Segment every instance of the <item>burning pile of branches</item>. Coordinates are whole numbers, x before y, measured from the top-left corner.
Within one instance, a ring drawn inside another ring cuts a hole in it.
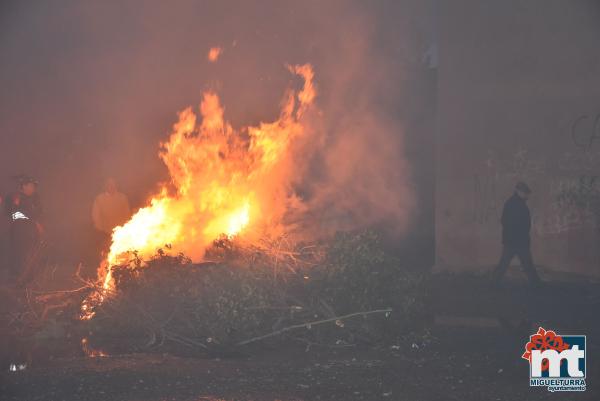
[[[83,350],[90,355],[103,355],[98,346],[110,353],[108,345],[120,344],[126,351],[185,347],[208,353],[223,350],[241,349],[270,341],[298,340],[310,346],[317,344],[344,346],[380,340],[386,334],[399,332],[396,327],[407,329],[422,305],[419,278],[403,269],[383,252],[374,233],[342,234],[327,242],[307,244],[290,240],[284,235],[295,231],[288,224],[289,217],[309,212],[308,206],[293,190],[306,166],[300,161],[308,159],[306,144],[317,138],[320,114],[315,104],[317,93],[312,65],[304,64],[287,66],[296,82],[285,93],[278,118],[272,121],[236,128],[225,119],[224,109],[216,92],[205,91],[197,112],[190,107],[180,112],[169,138],[160,145],[159,156],[169,172],[170,180],[124,224],[113,229],[110,248],[98,272],[99,281],[85,280],[77,274],[80,287],[65,291],[37,292],[33,308],[26,302],[27,314],[43,324],[49,315],[80,316],[74,325]],[[168,242],[171,246],[156,250]]]
[[[93,318],[88,322],[93,344],[111,352],[109,344],[118,344],[128,350],[152,350],[170,351],[184,346],[207,354],[240,350],[265,342],[296,340],[308,345],[350,346],[363,342],[379,341],[391,333],[398,334],[411,328],[414,318],[420,315],[423,304],[419,294],[420,278],[404,270],[381,250],[377,237],[372,231],[356,234],[340,234],[329,244],[294,244],[284,238],[250,245],[224,237],[217,239],[207,253],[207,258],[213,261],[195,264],[183,255],[172,256],[162,249],[150,261],[142,261],[134,255],[130,263],[112,268],[115,287],[95,309]]]

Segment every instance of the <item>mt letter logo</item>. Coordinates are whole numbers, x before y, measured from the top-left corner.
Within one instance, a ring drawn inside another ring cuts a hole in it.
[[[541,386],[547,387],[548,391],[585,391],[586,387],[585,377],[586,361],[586,337],[582,335],[558,335],[553,331],[540,327],[537,333],[531,336],[529,340],[525,345],[525,351],[521,358],[528,360],[530,365],[530,386],[534,387]]]

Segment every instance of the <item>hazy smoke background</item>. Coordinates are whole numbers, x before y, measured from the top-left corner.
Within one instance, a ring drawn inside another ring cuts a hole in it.
[[[0,86],[1,191],[11,191],[10,175],[27,172],[39,178],[55,246],[73,256],[73,249],[85,248],[85,235],[90,229],[89,210],[105,176],[115,176],[136,206],[141,206],[159,181],[169,178],[157,155],[159,141],[166,138],[179,110],[200,104],[202,89],[215,89],[222,98],[227,119],[237,127],[276,118],[282,93],[292,79],[284,64],[313,63],[319,90],[318,106],[322,113],[320,141],[314,141],[306,174],[297,184],[297,189],[319,215],[323,228],[345,228],[386,222],[395,239],[410,230],[420,213],[416,205],[419,192],[406,153],[419,152],[419,145],[406,149],[412,119],[423,107],[418,72],[422,65],[420,57],[429,44],[428,2],[396,1],[362,2],[358,1],[158,1],[90,2],[68,1],[38,2],[3,2],[0,9]],[[224,48],[218,63],[208,63],[206,54],[212,45]]]

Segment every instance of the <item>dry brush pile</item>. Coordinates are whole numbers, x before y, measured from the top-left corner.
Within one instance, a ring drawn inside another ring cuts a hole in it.
[[[96,309],[94,318],[88,323],[94,342],[103,347],[119,344],[129,350],[168,350],[188,348],[204,353],[235,352],[272,342],[299,341],[309,347],[316,345],[341,346],[378,342],[404,334],[416,328],[422,317],[425,304],[421,277],[404,269],[382,251],[376,234],[367,231],[356,234],[339,234],[330,243],[315,245],[291,244],[284,239],[252,246],[224,238],[217,240],[207,254],[208,263],[194,264],[184,256],[169,256],[161,250],[152,260],[142,262],[134,257],[129,265],[119,267],[113,271],[118,290]]]
[[[212,261],[195,264],[183,255],[171,256],[168,249],[158,251],[154,259],[143,261],[133,255],[129,265],[114,267],[115,292],[103,293],[99,282],[87,281],[76,272],[75,277],[79,287],[64,291],[48,291],[27,289],[20,308],[12,308],[6,327],[24,350],[52,348],[62,341],[68,349],[82,349],[91,356],[135,352],[181,352],[208,355],[251,352],[265,346],[299,343],[309,349],[316,346],[343,347],[365,344],[397,343],[398,338],[420,332],[424,320],[427,293],[422,275],[407,270],[382,250],[377,235],[369,230],[358,233],[341,233],[331,240],[316,244],[298,244],[283,238],[251,245],[225,238],[215,241],[205,258]],[[80,320],[82,301],[104,294],[104,303],[96,304],[93,319]]]

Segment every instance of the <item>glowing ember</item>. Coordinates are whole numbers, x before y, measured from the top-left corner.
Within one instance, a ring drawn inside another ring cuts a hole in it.
[[[210,49],[208,53],[208,60],[211,62],[216,62],[222,53],[222,49],[219,47],[214,47]]]
[[[91,357],[104,357],[109,356],[100,350],[94,349],[89,346],[87,338],[83,337],[85,338],[82,338],[81,343],[82,350],[85,354],[86,356]]]
[[[141,259],[147,259],[167,245],[175,252],[182,252],[196,261],[202,258],[206,247],[222,235],[251,237],[253,232],[276,233],[280,228],[281,219],[295,198],[290,190],[293,166],[291,145],[294,139],[307,133],[302,117],[314,101],[316,93],[312,83],[313,71],[310,65],[288,67],[290,71],[304,78],[304,86],[300,92],[289,91],[284,100],[280,116],[276,121],[236,130],[223,119],[224,111],[217,95],[211,92],[204,93],[200,108],[201,123],[190,107],[181,112],[168,141],[161,144],[160,157],[168,168],[171,178],[171,190],[165,186],[123,226],[114,229],[109,254],[100,273],[105,289],[113,289],[111,267],[128,261],[131,251],[135,250]],[[84,303],[82,312],[86,315],[93,301]],[[105,298],[102,293],[99,297],[99,303]]]

